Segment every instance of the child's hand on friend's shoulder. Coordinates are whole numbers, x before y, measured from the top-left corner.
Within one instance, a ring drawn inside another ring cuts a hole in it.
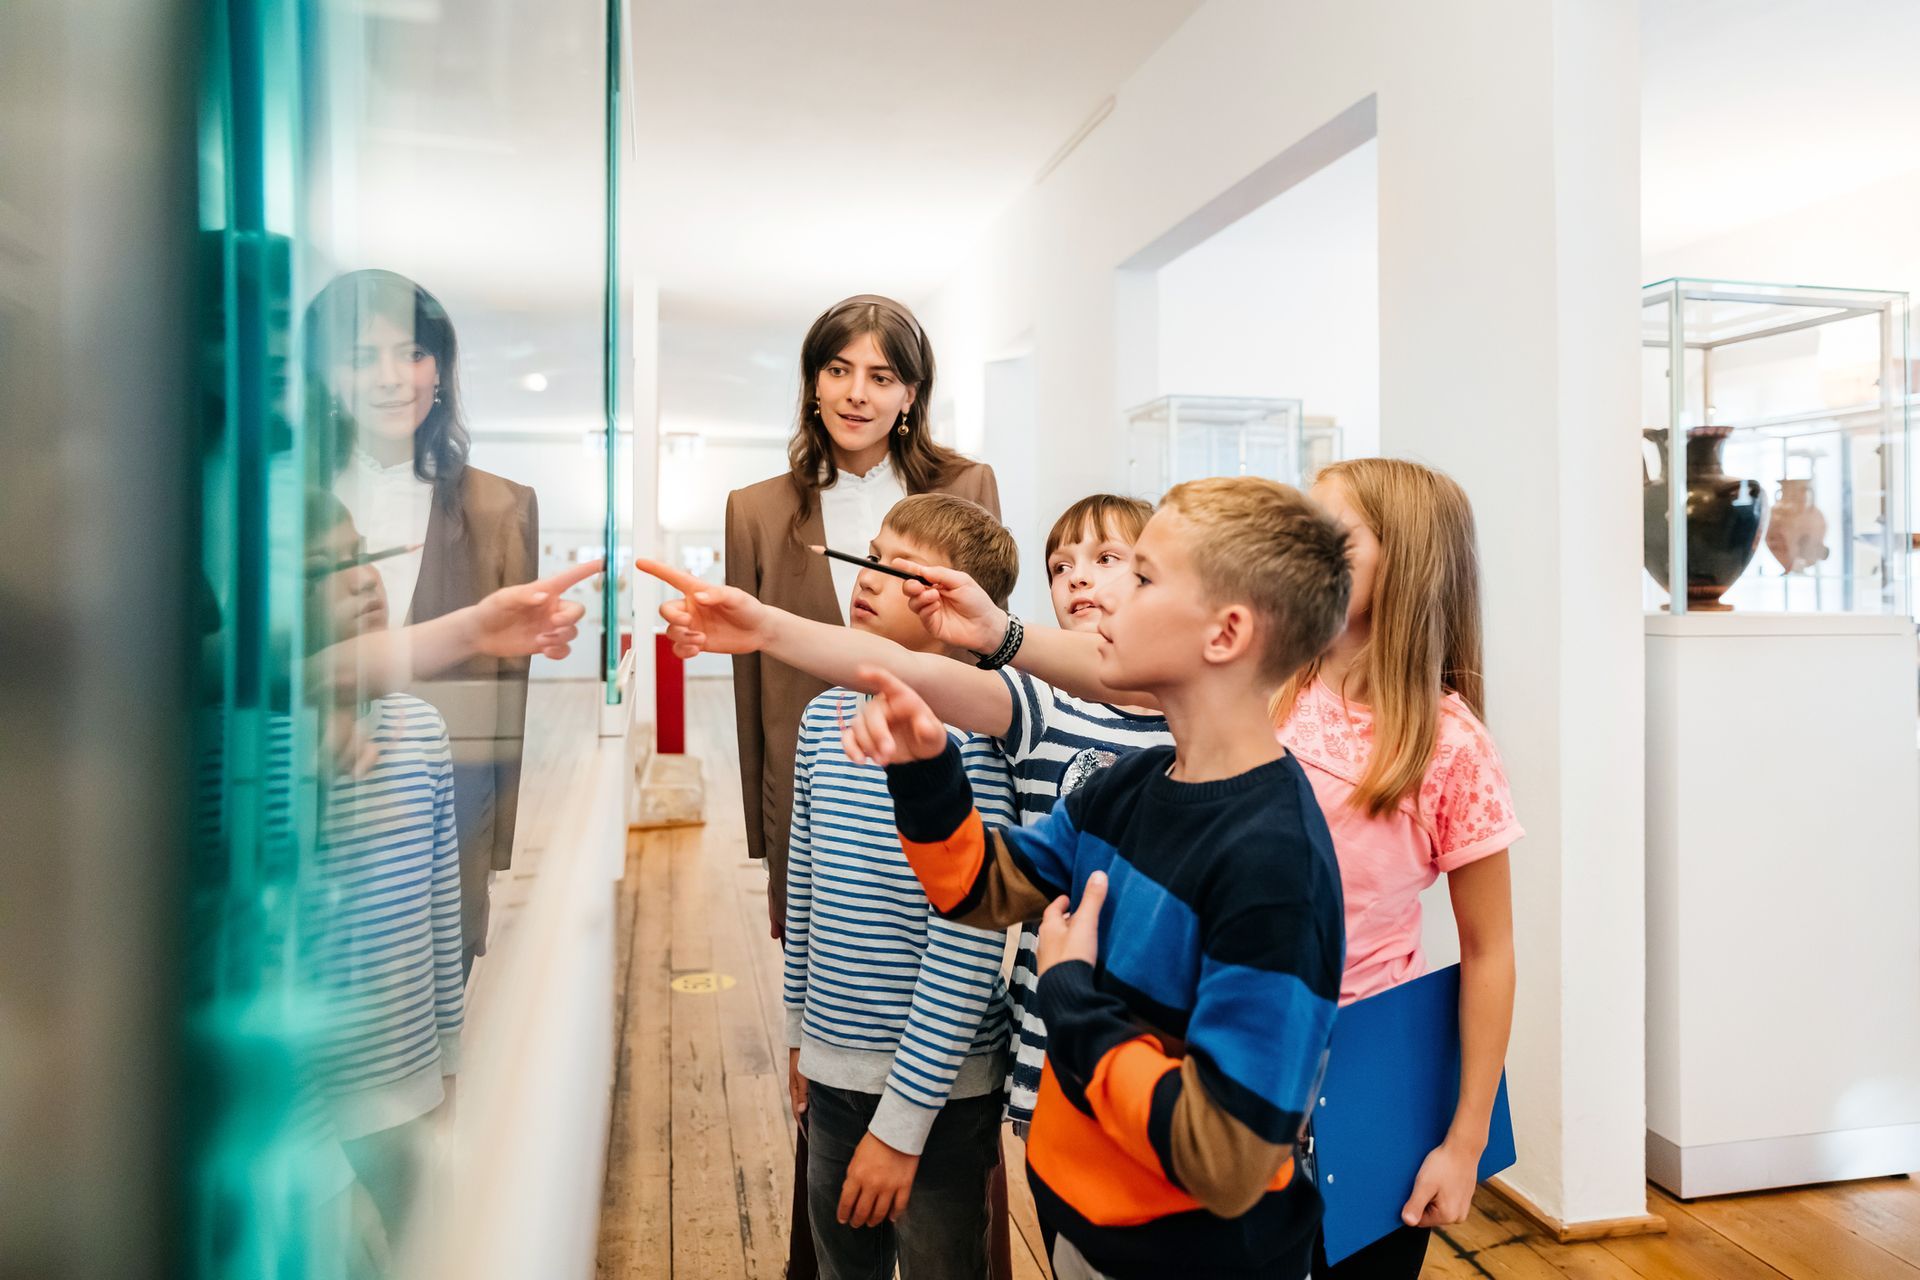
[[[755,652],[765,646],[772,612],[752,595],[733,587],[712,584],[662,563],[642,558],[635,561],[635,567],[685,594],[683,599],[666,601],[658,612],[669,625],[667,638],[676,655],[684,660],[704,652],[735,654]]]
[[[928,633],[945,644],[989,655],[1000,647],[1008,627],[1007,615],[967,573],[956,569],[923,565],[898,557],[891,565],[926,578],[932,585],[909,581],[902,584],[911,606]]]
[[[871,667],[858,670],[857,682],[875,690],[874,696],[850,719],[842,723],[842,745],[849,759],[858,764],[890,765],[935,758],[945,750],[949,740],[946,728],[920,695],[890,672]]]
[[[1097,962],[1099,919],[1108,887],[1108,880],[1105,872],[1093,872],[1082,891],[1080,904],[1069,911],[1069,899],[1064,896],[1057,897],[1046,909],[1038,933],[1037,964],[1039,974],[1044,974],[1056,964],[1072,961]]]

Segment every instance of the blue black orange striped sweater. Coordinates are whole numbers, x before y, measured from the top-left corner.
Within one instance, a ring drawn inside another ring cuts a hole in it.
[[[1294,1154],[1325,1059],[1339,991],[1344,946],[1342,893],[1330,838],[1309,783],[1291,755],[1230,779],[1184,784],[1168,778],[1173,748],[1150,748],[1126,756],[1067,797],[1039,825],[1011,829],[986,826],[976,811],[956,748],[942,756],[888,770],[903,849],[939,914],[968,925],[999,927],[1032,918],[1061,893],[1076,902],[1093,871],[1109,875],[1097,964],[1058,963],[1039,982],[1040,1009],[1050,1030],[1046,1067],[1027,1149],[1030,1178],[1043,1223],[1071,1240],[1095,1267],[1114,1276],[1303,1276],[1321,1205],[1314,1187],[1295,1173]]]

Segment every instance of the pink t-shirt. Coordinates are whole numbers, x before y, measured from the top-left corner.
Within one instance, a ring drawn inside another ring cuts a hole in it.
[[[1348,805],[1364,772],[1374,743],[1372,709],[1347,701],[1318,679],[1302,692],[1292,714],[1278,732],[1279,741],[1299,758],[1324,813],[1340,869],[1345,904],[1346,960],[1339,1002],[1344,1005],[1422,975],[1427,969],[1421,941],[1421,893],[1445,873],[1509,847],[1525,833],[1515,818],[1508,782],[1488,730],[1455,694],[1443,698],[1435,751],[1418,791],[1389,816],[1373,817]]]

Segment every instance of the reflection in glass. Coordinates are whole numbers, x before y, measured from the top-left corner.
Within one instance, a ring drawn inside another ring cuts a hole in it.
[[[306,373],[309,397],[332,444],[323,476],[373,546],[420,548],[377,563],[393,624],[428,621],[476,603],[495,589],[531,582],[538,573],[539,510],[533,489],[470,465],[471,437],[461,412],[459,339],[448,312],[428,290],[394,271],[364,270],[337,277],[322,289],[307,310]],[[460,851],[464,974],[486,946],[490,876],[511,866],[527,699],[528,660],[478,657],[415,691],[445,717],[451,736]]]
[[[461,890],[451,753],[445,723],[430,704],[404,693],[337,708],[357,742],[353,772],[335,778],[327,790],[321,845],[305,894],[306,981],[315,993],[311,1061],[333,1129],[387,1240],[402,1240],[434,1146],[433,1120],[448,1095],[457,1065],[463,1009]],[[314,579],[308,598],[309,627],[315,650],[388,626],[385,586],[376,565],[355,565]],[[309,560],[322,565],[353,559],[361,540],[347,509],[329,493],[313,490],[308,498]]]
[[[208,9],[199,137],[203,429],[197,442],[199,575],[183,595],[197,602],[202,643],[195,727],[195,845],[184,935],[187,1050],[180,1275],[367,1278],[408,1273],[457,1154],[485,1144],[452,1140],[454,1080],[486,1078],[462,1053],[485,983],[493,880],[514,859],[530,683],[570,677],[597,684],[605,629],[577,635],[608,526],[612,428],[596,410],[623,391],[608,366],[605,241],[578,234],[607,208],[600,6],[410,6],[223,0]],[[553,514],[544,566],[540,498]]]

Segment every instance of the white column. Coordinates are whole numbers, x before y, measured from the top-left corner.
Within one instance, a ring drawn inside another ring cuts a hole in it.
[[[1638,467],[1638,6],[1613,0],[1524,1],[1421,9],[1433,47],[1500,49],[1500,57],[1479,63],[1479,82],[1442,114],[1430,109],[1445,69],[1426,70],[1405,44],[1380,93],[1383,453],[1427,460],[1459,478],[1475,502],[1483,558],[1490,716],[1529,836],[1513,854],[1519,994],[1509,1063],[1521,1161],[1506,1179],[1548,1214],[1570,1223],[1644,1214],[1644,653],[1639,592],[1641,501]]]
[[[1203,233],[1299,179],[1294,161],[1320,154],[1324,164],[1378,129],[1382,450],[1440,465],[1468,487],[1481,523],[1492,727],[1508,760],[1521,817],[1531,834],[1514,853],[1519,1000],[1510,1068],[1520,1159],[1509,1180],[1548,1215],[1569,1222],[1637,1217],[1645,1212],[1643,696],[1638,445],[1638,5],[1632,0],[1475,0],[1470,4],[1421,4],[1408,0],[1209,0],[1116,91],[1116,109],[1052,174],[1009,209],[938,301],[965,350],[1026,329],[1034,335],[1036,500],[1043,514],[1125,477],[1118,411],[1135,372],[1120,340],[1139,301],[1116,272],[1153,266]]]

